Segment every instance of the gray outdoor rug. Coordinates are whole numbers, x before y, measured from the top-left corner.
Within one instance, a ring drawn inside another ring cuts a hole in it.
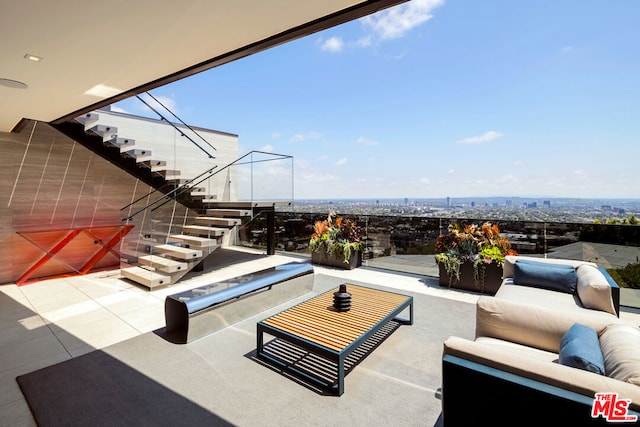
[[[18,377],[20,387],[38,424],[42,426],[133,425],[152,426],[225,426],[230,425],[251,426],[326,425],[330,424],[371,425],[435,426],[440,414],[439,388],[442,342],[451,335],[474,338],[475,305],[421,294],[414,294],[414,324],[399,326],[346,377],[344,394],[340,397],[323,395],[253,359],[256,346],[255,326],[257,321],[313,296],[309,294],[284,306],[280,306],[186,345],[173,344],[162,337],[162,331],[145,334],[71,360]],[[343,279],[316,274],[313,294],[319,293],[343,283]]]

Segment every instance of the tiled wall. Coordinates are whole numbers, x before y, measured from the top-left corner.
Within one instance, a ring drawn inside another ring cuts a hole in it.
[[[121,208],[136,198],[150,192],[150,187],[54,129],[45,123],[30,121],[17,133],[0,133],[0,246],[0,284],[13,282],[25,272],[44,252],[16,232],[27,232],[121,225]],[[71,269],[67,266],[80,264],[92,250],[90,238],[88,246],[77,250],[75,255],[70,251],[64,255],[67,259],[60,259],[49,263],[38,274],[43,275],[66,273]],[[119,263],[116,257],[109,254],[99,266]]]

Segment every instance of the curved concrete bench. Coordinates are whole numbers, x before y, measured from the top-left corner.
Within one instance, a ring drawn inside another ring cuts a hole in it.
[[[187,291],[167,296],[165,302],[166,333],[171,340],[180,343],[188,343],[238,321],[312,291],[313,285],[313,266],[309,263],[289,263],[223,281],[198,287]]]

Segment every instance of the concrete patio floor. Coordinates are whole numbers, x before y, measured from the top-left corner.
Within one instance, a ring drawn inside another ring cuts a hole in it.
[[[177,285],[151,292],[122,279],[118,271],[110,271],[81,276],[53,279],[18,287],[14,284],[0,285],[0,425],[23,426],[36,425],[15,377],[101,349],[113,348],[117,354],[119,343],[164,328],[164,299],[168,295],[203,284],[222,280],[288,262],[302,260],[283,254],[265,256],[250,250],[227,251],[227,257],[237,260],[211,272],[189,276]],[[314,266],[315,274],[335,278],[336,283],[354,281],[417,295],[432,304],[443,299],[473,304],[479,295],[438,287],[437,278],[416,274],[402,274],[364,266],[350,271]],[[353,394],[360,390],[364,396],[335,400],[312,393],[301,397],[300,408],[307,404],[325,408],[342,407],[346,410],[363,412],[354,416],[353,420],[361,420],[363,425],[372,425],[372,420],[367,420],[365,407],[357,400],[365,398],[366,387],[354,379]],[[195,348],[207,349],[226,334],[240,333],[247,342],[241,352],[252,346],[255,321],[252,317],[233,331],[227,331],[207,342],[205,338],[197,342]],[[439,417],[435,400],[430,408],[411,408],[409,413],[416,425],[434,425]],[[294,395],[302,394],[291,380],[263,370],[256,371],[263,380]],[[353,372],[360,371],[375,375],[376,381],[392,387],[400,381],[392,372],[384,373],[368,372],[365,362]],[[437,394],[438,378],[432,378],[430,384],[409,384],[409,389],[416,393]],[[445,321],[449,323],[466,322],[457,326],[473,336],[474,324],[470,321],[453,316]],[[384,358],[391,358],[394,354],[393,346],[383,345],[371,354]],[[238,425],[269,425],[268,421],[238,416]],[[621,316],[636,324],[640,324],[640,315],[633,310],[624,310]],[[296,300],[255,317],[259,320],[296,302]],[[325,420],[314,420],[314,425],[332,424],[330,417]],[[303,413],[290,422],[297,425],[305,418]],[[418,355],[411,355],[410,363],[419,363]],[[415,317],[420,318],[422,308],[418,306],[415,310]],[[223,351],[219,357],[233,357]],[[346,396],[350,393],[348,376]],[[428,356],[437,359],[437,353]]]

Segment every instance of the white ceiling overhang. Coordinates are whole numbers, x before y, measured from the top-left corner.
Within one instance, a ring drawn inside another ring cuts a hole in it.
[[[406,0],[382,0],[364,1],[342,0],[306,1],[296,0],[185,0],[181,1],[169,0],[146,1],[114,0],[100,2],[71,0],[44,1],[40,0],[14,0],[4,4],[0,16],[0,80],[0,110],[0,131],[11,131],[23,118],[49,122],[61,121],[93,109],[283,43],[366,15]],[[39,63],[24,58],[28,53],[43,58]],[[26,88],[15,88],[9,81],[25,83]]]

